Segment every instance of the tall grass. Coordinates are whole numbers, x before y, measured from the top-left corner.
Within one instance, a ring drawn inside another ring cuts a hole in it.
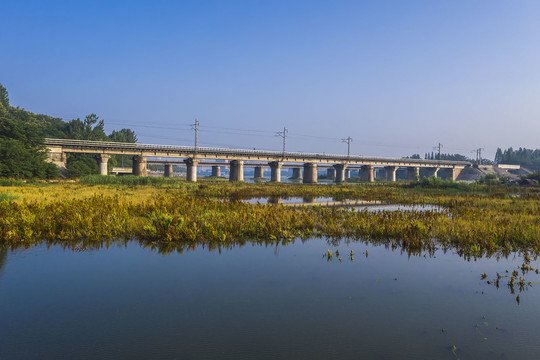
[[[139,176],[130,175],[120,176],[87,175],[81,178],[80,181],[81,184],[92,185],[126,185],[130,186],[145,185],[152,185],[177,184],[180,182],[185,182],[185,179],[173,178],[161,177]]]
[[[23,186],[27,184],[24,181],[11,179],[0,178],[0,186],[8,187],[9,186]]]
[[[156,189],[142,200],[134,201],[138,193],[146,193],[148,187],[126,189],[115,185],[87,186],[83,195],[55,199],[52,185],[39,190],[43,198],[24,199],[12,202],[0,201],[0,244],[16,247],[29,246],[43,241],[71,246],[78,244],[98,244],[115,239],[137,239],[147,245],[165,251],[173,251],[202,244],[209,247],[229,246],[239,242],[287,242],[293,239],[317,236],[333,239],[352,238],[375,242],[380,242],[412,252],[426,250],[431,251],[437,247],[454,248],[461,254],[483,254],[506,253],[517,250],[540,254],[540,192],[535,189],[503,188],[492,193],[450,195],[446,193],[432,193],[430,189],[401,186],[313,186],[274,184],[245,184],[183,183],[182,188]],[[336,198],[368,198],[400,203],[433,204],[447,208],[444,212],[421,211],[392,211],[374,212],[320,207],[293,208],[277,205],[249,204],[227,200],[230,196],[261,195],[298,196],[302,193],[329,196]],[[105,193],[88,195],[99,189]]]
[[[9,193],[0,193],[0,202],[13,200],[18,199],[21,197],[17,195],[13,195]]]

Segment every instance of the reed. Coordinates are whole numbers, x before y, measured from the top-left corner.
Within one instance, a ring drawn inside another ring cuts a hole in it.
[[[9,201],[14,200],[20,198],[20,196],[9,194],[11,193],[0,193],[0,202],[5,201]]]
[[[10,187],[10,193],[21,198],[0,202],[0,244],[11,247],[25,247],[40,243],[59,244],[75,248],[99,247],[112,241],[133,239],[164,252],[177,251],[202,245],[212,249],[251,242],[266,243],[287,242],[315,237],[331,239],[352,239],[377,243],[411,253],[432,252],[437,248],[454,249],[461,255],[472,257],[522,251],[538,255],[540,247],[540,191],[532,188],[488,188],[481,186],[472,191],[458,189],[459,194],[449,194],[429,187],[401,185],[376,185],[311,186],[288,184],[245,184],[205,182],[193,183],[164,181],[147,185],[127,184],[88,185],[82,182],[55,184],[43,187],[36,186]],[[382,211],[376,212],[338,208],[313,207],[295,208],[278,205],[248,204],[234,200],[250,196],[323,196],[338,199],[373,199],[402,204],[432,204],[444,207],[446,211]]]

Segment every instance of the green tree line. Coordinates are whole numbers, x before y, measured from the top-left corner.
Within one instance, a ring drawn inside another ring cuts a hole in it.
[[[88,140],[127,142],[132,143],[137,142],[137,135],[130,129],[113,130],[108,136],[104,131],[104,121],[94,114],[90,114],[83,119],[74,119],[66,122],[59,118],[34,113],[10,105],[8,93],[5,87],[0,84],[0,177],[21,178],[53,178],[60,175],[56,165],[47,162],[47,150],[43,143],[45,137]],[[99,174],[99,169],[96,161],[92,155],[86,154],[68,154],[66,164],[69,177],[79,177],[84,175]],[[132,166],[131,157],[119,156],[111,156],[109,163],[110,168],[121,162],[125,166]]]
[[[520,165],[523,167],[533,170],[540,170],[540,149],[531,149],[521,148],[515,150],[511,147],[503,151],[499,148],[497,149],[495,157],[495,163],[508,164]]]

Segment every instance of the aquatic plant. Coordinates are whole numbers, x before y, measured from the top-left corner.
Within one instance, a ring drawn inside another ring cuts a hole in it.
[[[64,183],[41,186],[10,187],[10,193],[21,198],[10,202],[0,202],[0,244],[11,246],[28,246],[41,242],[70,244],[74,247],[106,242],[113,239],[137,240],[163,251],[177,251],[199,245],[215,248],[249,242],[287,242],[316,236],[330,239],[353,239],[379,243],[411,253],[433,252],[438,248],[455,248],[460,255],[470,257],[508,253],[519,250],[538,255],[540,247],[540,191],[533,188],[488,188],[481,186],[452,195],[442,190],[435,194],[430,188],[389,185],[306,186],[293,184],[247,184],[206,182],[190,183],[175,180],[142,185],[128,181],[122,184],[90,185],[83,183]],[[371,199],[403,204],[434,204],[447,210],[441,211],[376,211],[343,209],[318,206],[296,208],[275,204],[248,204],[234,200],[251,196],[321,196],[344,199]]]

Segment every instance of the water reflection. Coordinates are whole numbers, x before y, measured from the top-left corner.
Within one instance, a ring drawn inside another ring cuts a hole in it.
[[[415,205],[387,204],[377,200],[345,200],[326,197],[287,197],[274,196],[266,198],[262,197],[246,199],[236,199],[234,200],[252,204],[280,204],[291,207],[319,206],[328,207],[344,207],[362,211],[362,210],[371,211],[435,211],[439,212],[446,211],[446,209],[440,206],[432,205]]]
[[[337,358],[402,359],[464,358],[485,359],[499,358],[524,359],[540,357],[536,329],[540,316],[540,290],[534,286],[523,293],[518,307],[514,295],[480,281],[480,274],[502,273],[519,265],[521,257],[466,261],[455,252],[442,249],[405,256],[397,241],[372,243],[356,239],[312,239],[287,241],[237,242],[229,248],[219,247],[219,251],[208,251],[208,245],[203,242],[185,247],[188,251],[161,256],[147,243],[135,241],[107,242],[95,247],[98,251],[88,251],[90,244],[81,244],[71,252],[50,244],[12,253],[0,285],[0,348],[5,359],[40,358],[68,359],[93,358],[272,359],[276,358],[319,359]],[[538,268],[537,260],[531,259],[531,266]],[[328,261],[329,250],[333,257]]]
[[[0,276],[2,276],[3,272],[7,262],[8,250],[0,247]]]

